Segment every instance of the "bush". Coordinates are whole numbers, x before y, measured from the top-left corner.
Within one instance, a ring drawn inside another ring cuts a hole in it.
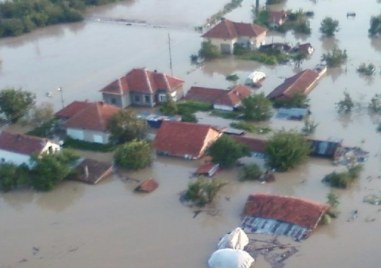
[[[367,76],[371,76],[374,75],[375,71],[376,70],[374,65],[372,64],[367,64],[363,63],[357,68],[357,72],[359,72],[359,73]]]
[[[152,160],[153,160],[152,155],[153,151],[151,145],[147,141],[139,140],[134,140],[119,146],[116,151],[114,155],[115,164],[121,167],[135,170],[143,168],[151,164]]]
[[[226,185],[226,183],[220,180],[216,179],[211,179],[200,177],[197,180],[188,184],[188,188],[185,193],[184,199],[190,201],[196,205],[201,207],[206,205],[212,202],[220,189]]]
[[[243,121],[238,121],[240,122],[234,122],[230,123],[230,126],[233,128],[244,130],[251,133],[260,134],[266,134],[270,132],[271,130],[270,128],[266,127],[260,127],[255,125],[255,124]]]
[[[217,58],[221,56],[221,54],[216,46],[214,45],[209,41],[205,42],[202,42],[201,48],[199,51],[199,56],[205,59],[213,59]]]
[[[322,55],[322,61],[325,61],[328,67],[337,67],[344,63],[347,59],[347,55],[346,50],[341,50],[337,48],[335,48],[330,52],[326,53]]]
[[[115,145],[111,144],[104,144],[88,142],[69,138],[65,138],[67,139],[64,142],[63,147],[68,148],[91,151],[106,152],[110,152],[114,150],[115,149]]]
[[[257,164],[253,163],[253,164],[243,166],[240,172],[240,180],[259,180],[261,177],[263,173],[261,169]]]
[[[355,165],[357,166],[350,167],[347,171],[339,172],[333,172],[325,176],[322,181],[332,187],[338,188],[342,188],[344,189],[351,185],[355,180],[357,180],[362,170],[362,166],[360,165]]]

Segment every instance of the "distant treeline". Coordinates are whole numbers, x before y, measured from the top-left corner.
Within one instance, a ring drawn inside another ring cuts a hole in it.
[[[83,20],[85,8],[88,6],[100,5],[118,1],[119,0],[7,0],[7,1],[0,3],[0,37],[17,36],[31,31],[37,28],[55,24],[70,22],[75,22]]]

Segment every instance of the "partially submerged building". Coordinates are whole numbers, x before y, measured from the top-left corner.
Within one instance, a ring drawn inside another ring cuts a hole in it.
[[[289,196],[285,196],[263,193],[256,193],[250,195],[247,200],[242,215],[243,217],[241,226],[244,231],[251,233],[260,233],[276,235],[284,235],[292,237],[294,240],[298,241],[307,238],[318,225],[324,214],[328,211],[329,207],[327,204],[320,203],[301,198]]]
[[[112,174],[112,164],[91,159],[83,158],[79,159],[78,163],[70,174],[67,179],[74,180],[82,182],[89,184],[97,184],[102,180],[108,177]]]

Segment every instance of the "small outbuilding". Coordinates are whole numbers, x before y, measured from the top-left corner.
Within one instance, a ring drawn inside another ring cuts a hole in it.
[[[145,180],[136,187],[135,190],[137,192],[145,193],[149,193],[152,192],[158,188],[158,184],[157,181],[151,178]]]
[[[79,164],[74,168],[74,172],[70,175],[69,175],[67,179],[74,180],[90,184],[96,184],[107,177],[111,175],[112,171],[112,164],[90,159],[85,158],[79,160]]]

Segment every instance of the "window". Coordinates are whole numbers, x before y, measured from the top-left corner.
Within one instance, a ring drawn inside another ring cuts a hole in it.
[[[116,99],[115,98],[111,98],[111,104],[115,104],[114,105],[116,104]]]
[[[165,94],[159,94],[159,102],[165,102],[166,100],[167,99]]]
[[[145,103],[150,103],[150,96],[149,95],[145,95],[144,97],[145,101]]]
[[[139,95],[135,95],[134,97],[134,101],[139,103],[140,101],[140,96]]]

